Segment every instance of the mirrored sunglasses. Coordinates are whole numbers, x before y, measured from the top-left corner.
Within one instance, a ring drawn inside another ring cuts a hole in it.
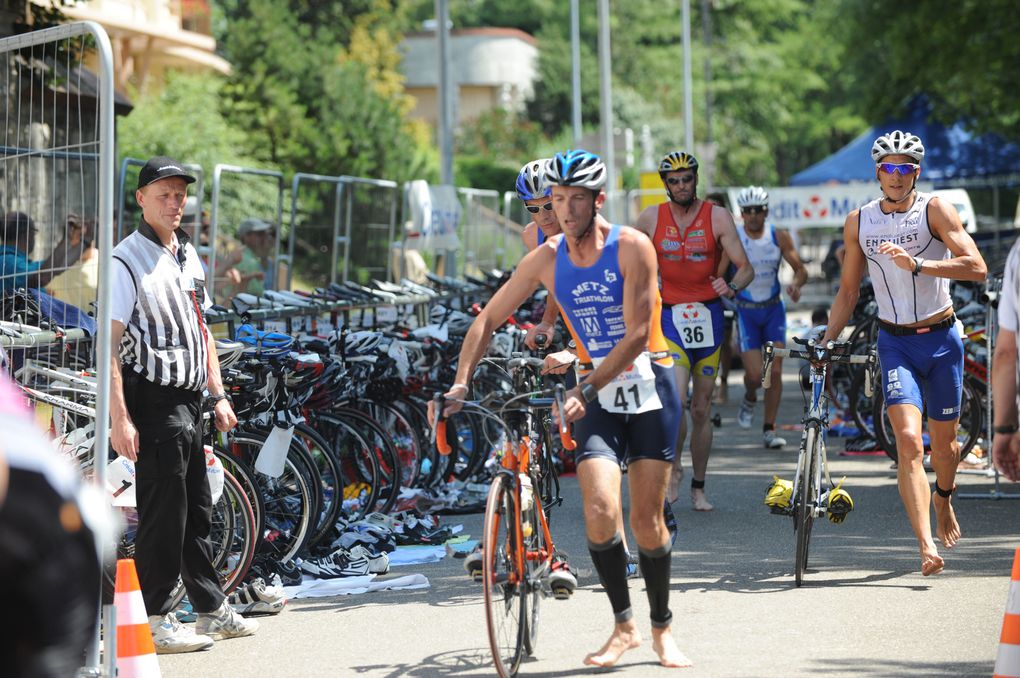
[[[756,206],[754,207],[745,207],[741,208],[741,213],[748,215],[755,215],[763,213],[766,211],[766,207]]]
[[[696,176],[692,175],[686,175],[682,177],[667,177],[666,182],[670,185],[675,185],[683,183],[684,185],[694,182]]]
[[[553,208],[552,202],[550,201],[540,206],[532,205],[527,205],[525,206],[528,212],[535,214],[539,213],[543,209],[550,212]]]
[[[913,173],[921,166],[913,163],[879,163],[878,167],[883,172],[890,174],[894,174],[898,173],[902,175],[908,175]]]

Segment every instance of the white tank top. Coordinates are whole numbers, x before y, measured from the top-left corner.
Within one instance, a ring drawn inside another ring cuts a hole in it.
[[[782,260],[782,255],[773,225],[766,224],[761,236],[755,239],[748,236],[743,224],[738,224],[737,231],[749,262],[753,268],[755,276],[751,283],[736,295],[738,299],[753,302],[763,302],[777,297],[780,292],[778,273]]]
[[[925,275],[914,276],[912,272],[897,267],[887,255],[876,253],[881,242],[890,241],[904,248],[911,256],[934,260],[949,259],[949,251],[943,242],[935,237],[928,224],[927,209],[932,195],[918,192],[912,206],[905,212],[883,213],[879,198],[860,208],[859,231],[859,243],[868,261],[869,271],[879,309],[879,318],[893,324],[908,325],[920,322],[932,317],[952,306],[949,279]]]

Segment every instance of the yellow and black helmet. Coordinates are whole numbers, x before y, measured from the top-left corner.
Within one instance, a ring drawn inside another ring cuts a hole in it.
[[[697,159],[692,155],[688,153],[680,151],[673,151],[664,156],[659,165],[659,172],[660,176],[664,176],[668,172],[688,169],[697,171],[699,165]]]

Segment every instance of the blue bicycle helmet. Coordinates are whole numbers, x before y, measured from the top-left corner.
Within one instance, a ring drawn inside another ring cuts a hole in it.
[[[549,159],[538,159],[528,163],[519,172],[515,187],[519,199],[524,201],[551,196],[551,188],[546,180],[545,173]]]
[[[571,186],[576,186],[595,191],[601,190],[607,181],[607,169],[605,164],[598,155],[583,150],[570,150],[556,154],[548,164],[546,170],[546,180],[550,185]]]

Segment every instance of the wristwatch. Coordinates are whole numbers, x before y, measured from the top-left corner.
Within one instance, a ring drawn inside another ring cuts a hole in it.
[[[737,287],[732,281],[728,281],[727,285],[731,290],[735,292],[739,292],[741,288]]]
[[[226,400],[231,401],[230,396],[226,393],[222,393],[215,395],[210,395],[206,401],[211,404],[215,404],[221,400]]]
[[[579,390],[582,397],[586,403],[590,403],[596,399],[598,395],[598,389],[591,383],[585,382],[579,385]]]

